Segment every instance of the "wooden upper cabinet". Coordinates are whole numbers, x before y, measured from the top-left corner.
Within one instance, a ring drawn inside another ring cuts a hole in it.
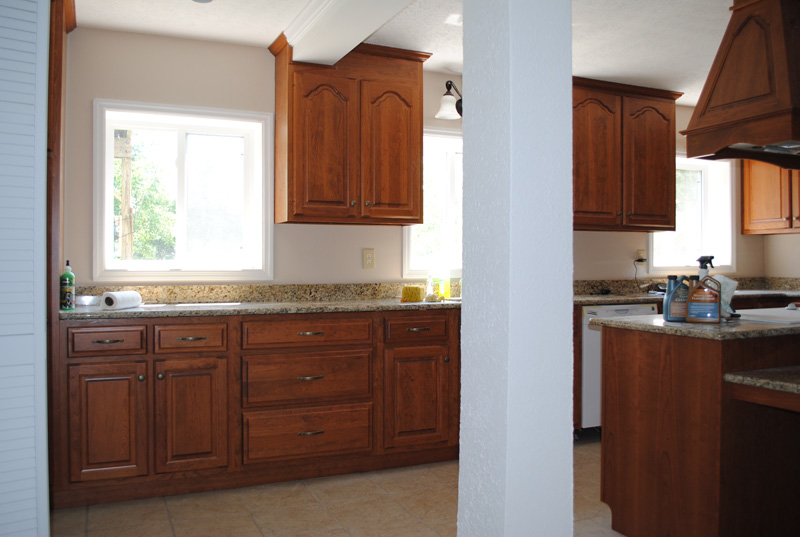
[[[620,95],[578,87],[573,88],[573,173],[574,177],[573,208],[575,226],[591,225],[618,226],[622,215],[622,190],[621,129],[622,99]]]
[[[420,135],[422,131],[421,100],[419,87],[406,85],[365,81],[362,84],[362,154],[362,175],[364,190],[362,214],[369,217],[414,220],[422,221],[422,176],[421,172],[422,140]]]
[[[422,63],[430,54],[362,44],[332,66],[293,62],[291,48],[281,36],[269,49],[276,55],[275,222],[354,224],[412,224],[422,222]]]
[[[573,81],[573,196],[574,230],[646,231],[675,230],[675,101],[681,93],[618,84],[575,77]]]
[[[295,73],[294,91],[295,95],[294,113],[295,127],[293,131],[294,159],[294,170],[292,215],[296,218],[334,216],[340,218],[352,218],[358,215],[359,183],[359,118],[358,82],[351,78],[340,78],[314,72]]]
[[[742,234],[768,234],[800,232],[800,176],[800,172],[781,168],[773,165],[757,161],[744,160],[742,166]]]
[[[623,225],[659,229],[675,229],[675,204],[676,174],[675,151],[675,101],[658,100],[647,98],[626,97],[623,101],[623,130],[625,137],[623,148],[623,180],[624,204]]]

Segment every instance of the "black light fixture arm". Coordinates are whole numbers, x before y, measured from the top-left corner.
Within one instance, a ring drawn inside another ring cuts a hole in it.
[[[461,93],[455,84],[451,80],[447,80],[449,81],[446,81],[446,90],[449,91],[452,89],[457,93],[460,98],[464,98],[463,97]]]

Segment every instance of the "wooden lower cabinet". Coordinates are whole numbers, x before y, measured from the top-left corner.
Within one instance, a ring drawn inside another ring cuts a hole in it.
[[[174,472],[226,466],[228,461],[227,452],[228,439],[226,386],[227,382],[227,364],[225,359],[209,358],[159,360],[154,363],[155,375],[154,403],[155,415],[155,472]]]
[[[148,436],[149,422],[147,408],[147,364],[141,361],[98,364],[85,364],[71,365],[68,369],[69,479],[76,482],[137,476],[148,473]]]
[[[50,418],[52,506],[64,507],[204,491],[451,460],[458,456],[460,310],[454,308],[419,311],[243,315],[171,318],[60,320],[58,354],[50,360],[51,395]]]
[[[361,404],[281,410],[247,412],[243,414],[244,426],[244,463],[253,462],[356,452],[369,452],[372,447],[372,403],[362,403]]]
[[[384,448],[391,448],[424,445],[446,442],[448,438],[449,426],[449,358],[446,346],[423,346],[391,349],[385,350],[384,379]]]

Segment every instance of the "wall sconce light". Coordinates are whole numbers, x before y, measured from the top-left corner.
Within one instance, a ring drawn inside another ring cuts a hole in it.
[[[456,120],[462,118],[462,95],[456,86],[452,81],[448,80],[446,83],[446,91],[441,99],[440,109],[435,116],[436,119]],[[451,89],[455,91],[459,98],[456,100],[455,96],[452,94]]]

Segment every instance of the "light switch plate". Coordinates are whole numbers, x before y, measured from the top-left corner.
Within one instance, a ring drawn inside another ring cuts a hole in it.
[[[375,265],[375,254],[373,248],[366,248],[362,250],[362,268],[367,269],[374,269]]]

